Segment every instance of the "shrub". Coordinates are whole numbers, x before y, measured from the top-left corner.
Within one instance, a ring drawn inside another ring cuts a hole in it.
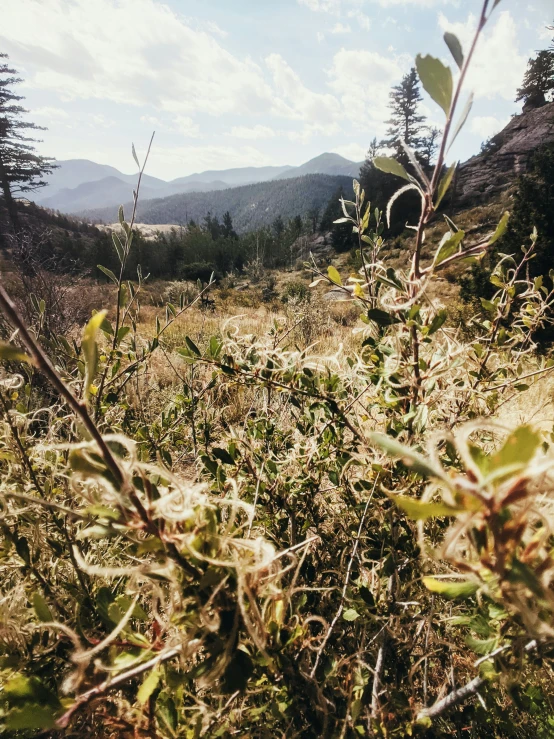
[[[345,291],[363,317],[351,350],[328,356],[313,340],[336,329],[323,302],[290,296],[286,322],[277,320],[266,336],[243,335],[232,322],[212,335],[186,336],[175,352],[168,336],[181,317],[207,293],[165,305],[150,336],[140,334],[139,307],[144,281],[126,282],[104,270],[113,284],[114,318],[95,312],[79,338],[43,335],[40,323],[31,332],[1,283],[0,306],[9,330],[2,345],[0,453],[0,569],[0,727],[6,736],[245,736],[260,737],[550,736],[552,727],[553,535],[551,434],[526,423],[511,431],[490,418],[499,407],[553,367],[533,351],[536,328],[552,321],[552,280],[527,277],[537,239],[517,258],[505,255],[492,273],[493,295],[481,302],[488,319],[473,321],[474,338],[463,343],[448,311],[427,299],[427,289],[441,271],[491,249],[507,228],[507,216],[480,244],[464,245],[465,234],[451,223],[428,265],[421,264],[424,235],[454,172],[444,178],[441,152],[434,176],[409,179],[422,204],[408,270],[394,269],[384,256],[382,220],[357,182],[345,217],[361,238],[359,271],[344,278],[332,265],[325,273],[312,264],[317,278]],[[437,58],[419,56],[416,62],[423,87],[447,114],[447,134],[460,97],[449,69]],[[128,265],[133,223],[117,251],[122,276]],[[374,166],[407,180],[399,162],[382,156]],[[152,383],[152,371],[163,361],[176,382]],[[457,63],[462,63],[459,41],[445,37]],[[485,1],[476,41],[492,11]]]

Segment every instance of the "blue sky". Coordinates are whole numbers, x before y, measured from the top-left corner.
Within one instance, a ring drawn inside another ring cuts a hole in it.
[[[165,0],[3,0],[0,51],[6,51],[25,79],[21,91],[36,123],[49,127],[40,150],[59,159],[88,158],[130,172],[135,169],[130,154],[130,141],[142,152],[154,128],[156,137],[148,172],[166,180],[206,169],[286,164],[297,165],[325,151],[333,151],[355,160],[362,160],[371,138],[384,135],[389,90],[409,69],[417,52],[436,54],[451,64],[441,36],[446,29],[456,32],[467,48],[482,0]],[[530,54],[547,46],[553,33],[544,27],[554,22],[553,0],[501,0],[486,30],[466,87],[476,95],[472,116],[450,156],[463,159],[478,151],[482,141],[498,130],[521,108],[513,102]],[[442,125],[442,112],[427,98],[422,107],[432,124]]]

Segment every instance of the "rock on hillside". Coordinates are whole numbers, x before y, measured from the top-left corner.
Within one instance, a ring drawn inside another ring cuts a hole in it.
[[[456,184],[456,207],[463,207],[483,202],[503,191],[513,183],[514,179],[526,172],[533,153],[542,145],[554,141],[554,103],[550,103],[542,107],[530,110],[513,118],[503,130],[491,139],[486,152],[473,157],[459,167]]]

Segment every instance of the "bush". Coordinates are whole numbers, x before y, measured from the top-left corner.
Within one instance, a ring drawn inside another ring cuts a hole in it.
[[[177,737],[431,737],[546,737],[552,734],[553,535],[552,434],[526,422],[511,431],[490,417],[552,366],[536,354],[535,330],[553,321],[553,278],[533,279],[526,274],[537,244],[534,238],[518,258],[504,256],[492,273],[494,293],[481,303],[488,319],[473,322],[474,336],[461,342],[457,323],[470,323],[466,314],[437,306],[425,297],[438,274],[494,245],[507,225],[505,218],[481,245],[465,245],[462,231],[447,231],[428,266],[422,264],[423,233],[437,209],[440,159],[432,182],[414,179],[424,195],[408,271],[392,268],[383,248],[381,216],[371,209],[358,183],[346,218],[362,237],[361,272],[347,276],[331,266],[316,278],[346,289],[362,319],[352,338],[352,348],[327,355],[321,338],[337,330],[327,305],[308,293],[303,283],[290,283],[284,317],[261,336],[203,315],[194,336],[183,335],[179,322],[191,303],[167,304],[146,329],[140,319],[141,280],[113,284],[112,314],[95,312],[79,336],[45,336],[40,319],[31,331],[1,283],[0,306],[3,317],[0,446],[0,730],[4,736]],[[438,58],[417,58],[422,84],[454,121],[449,72]],[[128,269],[130,234],[122,250],[120,273]],[[383,170],[398,172],[399,162],[380,160]],[[459,62],[459,44],[446,37]]]
[[[285,285],[282,295],[282,303],[291,303],[295,304],[307,302],[311,301],[311,293],[306,283],[300,280],[292,280]]]

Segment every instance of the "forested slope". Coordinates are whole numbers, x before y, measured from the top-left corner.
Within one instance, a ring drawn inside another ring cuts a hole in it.
[[[343,176],[309,175],[304,177],[256,184],[215,192],[181,194],[165,198],[148,201],[138,205],[138,221],[149,224],[173,223],[178,225],[185,224],[192,219],[198,222],[209,212],[221,219],[226,212],[230,212],[237,232],[243,232],[271,224],[279,216],[286,220],[297,215],[305,216],[314,209],[319,210],[326,206],[333,194],[342,186],[346,197],[352,192],[352,178]],[[83,214],[97,221],[114,222],[117,218],[117,208],[108,208],[87,212]],[[130,203],[123,207],[126,213],[130,212],[132,207]]]

